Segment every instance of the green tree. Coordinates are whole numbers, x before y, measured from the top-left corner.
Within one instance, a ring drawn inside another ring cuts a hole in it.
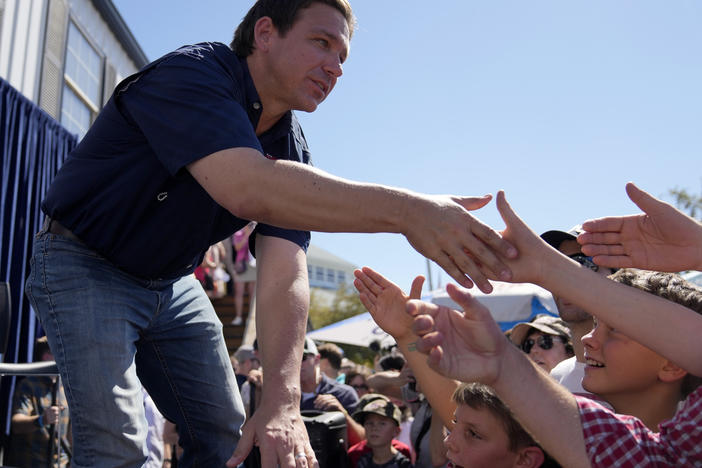
[[[310,294],[310,299],[309,318],[312,329],[317,329],[360,314],[365,312],[365,308],[360,301],[358,294],[354,288],[345,284],[341,284],[335,293],[331,303],[324,294],[318,291],[312,290]]]
[[[676,205],[679,209],[686,212],[692,217],[698,219],[702,219],[702,195],[697,195],[690,193],[685,189],[680,189],[676,187],[676,188],[669,190],[669,194],[673,197]]]

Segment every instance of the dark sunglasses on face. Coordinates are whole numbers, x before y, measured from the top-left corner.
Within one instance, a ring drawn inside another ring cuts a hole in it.
[[[536,339],[532,338],[529,338],[524,341],[521,347],[523,351],[527,354],[529,354],[535,344],[539,346],[542,350],[550,350],[553,346],[553,342],[554,336],[550,335],[539,335]]]
[[[369,389],[368,385],[364,384],[359,384],[361,385],[352,385],[353,388],[357,390],[369,390]]]
[[[583,266],[592,270],[596,272],[599,270],[599,265],[595,264],[591,256],[587,256],[581,253],[576,253],[578,254],[569,255],[569,257],[577,262]]]

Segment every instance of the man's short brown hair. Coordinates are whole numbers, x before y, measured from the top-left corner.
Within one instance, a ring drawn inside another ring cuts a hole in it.
[[[254,28],[257,21],[263,17],[270,17],[279,34],[283,37],[293,26],[300,10],[310,7],[313,3],[320,3],[328,5],[338,10],[344,17],[349,27],[349,40],[353,34],[356,22],[350,5],[347,0],[258,0],[248,12],[237,28],[230,46],[239,57],[247,57],[254,51]]]
[[[327,360],[332,368],[338,371],[340,370],[343,357],[343,351],[336,345],[332,343],[325,343],[317,347],[320,357]]]

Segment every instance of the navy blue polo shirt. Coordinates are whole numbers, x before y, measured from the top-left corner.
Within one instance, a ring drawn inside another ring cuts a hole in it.
[[[214,201],[189,173],[185,166],[203,157],[227,148],[246,147],[256,149],[268,158],[289,160],[310,164],[310,154],[301,128],[293,113],[289,112],[266,133],[257,137],[254,131],[263,109],[245,61],[237,57],[228,46],[220,43],[203,43],[184,47],[159,59],[120,83],[88,132],[60,169],[42,204],[43,211],[69,229],[84,242],[124,271],[142,278],[175,278],[192,272],[199,263],[208,247],[243,227],[248,221],[234,216]],[[310,237],[309,232],[289,230],[258,224],[257,233],[288,239],[306,250]]]

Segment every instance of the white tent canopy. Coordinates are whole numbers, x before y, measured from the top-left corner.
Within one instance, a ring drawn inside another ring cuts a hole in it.
[[[525,321],[539,313],[545,313],[556,314],[556,306],[550,293],[542,288],[529,284],[514,284],[498,282],[493,282],[493,293],[485,294],[474,288],[470,291],[478,300],[489,308],[493,316],[503,330],[510,328],[517,322]],[[374,341],[379,341],[382,348],[394,344],[394,339],[382,330],[373,320],[369,313],[364,313],[338,322],[308,333],[307,336],[317,341],[332,342],[367,347]],[[450,298],[444,290],[435,290],[426,295],[423,299],[430,302],[455,308],[459,308]]]

